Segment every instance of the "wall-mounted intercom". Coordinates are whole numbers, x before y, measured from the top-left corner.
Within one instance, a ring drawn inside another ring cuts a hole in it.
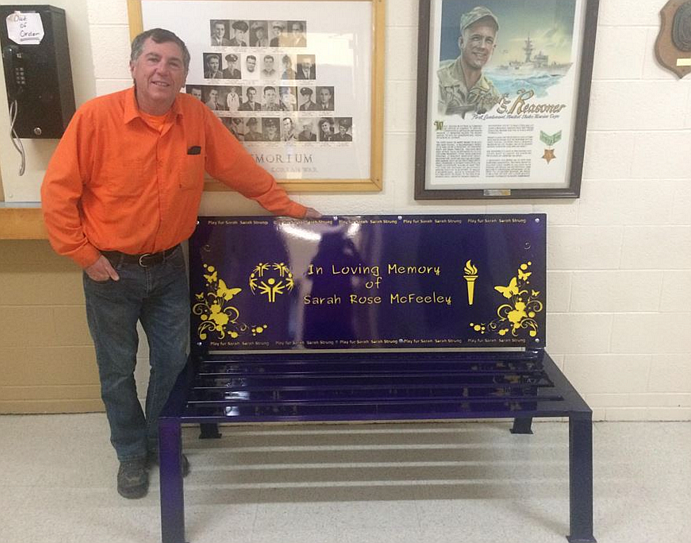
[[[48,5],[1,5],[0,10],[0,39],[11,122],[17,138],[60,138],[76,110],[68,44],[65,10]]]

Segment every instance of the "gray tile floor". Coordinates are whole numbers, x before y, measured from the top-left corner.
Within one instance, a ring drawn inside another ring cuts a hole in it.
[[[198,441],[196,428],[185,429],[185,448],[193,467],[186,481],[187,539],[192,543],[564,543],[568,527],[568,424],[553,422],[535,424],[533,436],[510,435],[507,423],[267,426],[224,427],[222,440]],[[109,445],[104,414],[0,417],[0,543],[155,543],[160,541],[158,475],[154,473],[148,497],[130,502],[117,496],[114,486],[117,465]],[[691,543],[691,423],[597,423],[594,432],[595,464],[595,530],[599,543]]]

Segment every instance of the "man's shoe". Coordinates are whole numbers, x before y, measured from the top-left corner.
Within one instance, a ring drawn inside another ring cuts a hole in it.
[[[147,467],[151,468],[152,467],[159,464],[159,456],[158,451],[149,451],[147,458]],[[182,476],[185,477],[189,474],[190,470],[190,464],[188,459],[186,455],[182,454],[181,462],[182,468]]]
[[[149,481],[145,458],[140,458],[121,462],[117,476],[117,489],[119,494],[125,498],[130,499],[137,499],[143,497],[147,494]]]

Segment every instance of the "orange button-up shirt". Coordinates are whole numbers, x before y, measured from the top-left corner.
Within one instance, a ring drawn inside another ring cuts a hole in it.
[[[43,213],[51,244],[58,253],[70,257],[83,267],[93,264],[103,251],[115,250],[130,254],[157,252],[170,248],[188,238],[194,230],[206,172],[247,197],[255,200],[272,213],[302,218],[307,208],[292,201],[269,173],[260,167],[215,115],[197,99],[184,94],[178,95],[160,131],[148,124],[137,108],[134,87],[126,90],[91,100],[82,106],[73,117],[50,162],[41,189]]]

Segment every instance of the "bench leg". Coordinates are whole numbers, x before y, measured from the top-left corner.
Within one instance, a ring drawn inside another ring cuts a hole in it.
[[[532,417],[526,417],[524,418],[515,418],[513,426],[510,431],[514,434],[533,434],[531,427],[532,423]]]
[[[160,490],[162,543],[185,543],[184,495],[183,490],[182,465],[181,426],[179,420],[160,418],[159,423]]]
[[[222,435],[219,431],[218,424],[212,423],[200,423],[200,432],[199,439],[217,439],[222,437]]]
[[[593,533],[593,465],[592,442],[592,414],[580,415],[577,417],[571,416],[569,420],[569,462],[570,484],[570,534],[566,539],[571,543],[596,543]]]

